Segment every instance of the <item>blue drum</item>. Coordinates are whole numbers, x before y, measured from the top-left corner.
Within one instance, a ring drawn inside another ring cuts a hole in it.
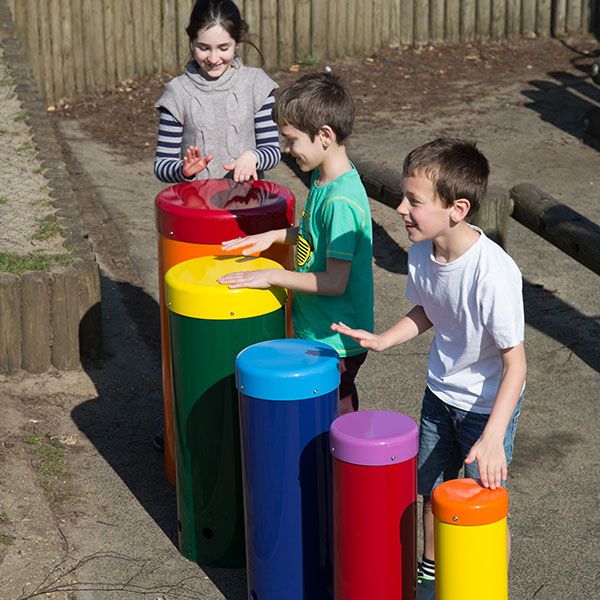
[[[338,414],[339,358],[335,350],[326,344],[304,340],[290,339],[258,343],[243,350],[236,359],[236,382],[239,392],[246,540],[248,600],[330,600],[332,596],[331,518],[332,513],[331,468],[328,445],[329,428]]]

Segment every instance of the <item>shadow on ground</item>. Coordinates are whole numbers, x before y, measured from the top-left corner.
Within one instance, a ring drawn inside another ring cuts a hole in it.
[[[600,86],[596,86],[590,78],[591,66],[595,57],[600,56],[600,49],[594,53],[582,53],[572,48],[577,54],[570,62],[582,75],[564,71],[555,71],[547,73],[555,81],[541,80],[534,80],[527,82],[536,89],[522,90],[522,94],[531,100],[525,106],[537,112],[543,120],[580,139],[593,148],[600,151],[600,139],[587,134],[585,130],[584,120],[586,115],[591,109],[600,107]]]
[[[178,547],[176,491],[166,479],[162,453],[153,448],[152,439],[162,424],[162,402],[160,356],[160,324],[159,307],[155,300],[142,289],[128,283],[115,282],[102,275],[102,288],[104,324],[104,336],[107,341],[103,360],[85,363],[84,368],[95,385],[98,395],[72,409],[72,418],[80,430],[86,435],[109,465],[117,474],[149,516],[153,519],[174,546]],[[202,567],[204,573],[228,600],[243,600],[245,596],[246,578],[244,569],[222,569]]]

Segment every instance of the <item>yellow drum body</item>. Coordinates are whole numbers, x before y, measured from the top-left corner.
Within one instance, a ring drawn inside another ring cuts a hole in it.
[[[463,526],[447,524],[435,518],[436,576],[436,599],[443,600],[503,600],[508,599],[507,523],[506,518],[492,524],[475,526]]]
[[[472,479],[446,481],[435,489],[432,496],[432,508],[434,516],[435,553],[436,563],[436,600],[508,600],[508,563],[507,530],[508,494],[504,488],[493,490],[483,488],[480,483]]]

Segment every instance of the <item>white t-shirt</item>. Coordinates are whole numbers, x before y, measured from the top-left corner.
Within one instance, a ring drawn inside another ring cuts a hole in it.
[[[434,336],[429,357],[427,385],[444,402],[460,409],[485,414],[491,413],[502,374],[502,362],[499,350],[514,347],[524,340],[524,318],[521,273],[512,258],[499,246],[474,227],[480,234],[478,241],[456,260],[443,264],[436,261],[433,252],[433,242],[429,240],[413,244],[408,253],[408,280],[406,294],[408,300],[422,307],[434,328]]]

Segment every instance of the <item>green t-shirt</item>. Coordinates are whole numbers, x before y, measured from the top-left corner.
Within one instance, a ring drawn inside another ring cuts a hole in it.
[[[333,181],[321,186],[317,185],[318,169],[313,172],[309,194],[303,210],[299,226],[294,269],[299,272],[325,272],[327,258],[352,261],[346,292],[340,296],[328,296],[294,291],[292,312],[295,335],[300,338],[317,340],[331,345],[342,357],[360,354],[367,351],[349,337],[339,335],[330,329],[331,323],[341,321],[351,327],[372,331],[374,323],[373,310],[372,225],[368,198],[357,171],[354,167]]]

